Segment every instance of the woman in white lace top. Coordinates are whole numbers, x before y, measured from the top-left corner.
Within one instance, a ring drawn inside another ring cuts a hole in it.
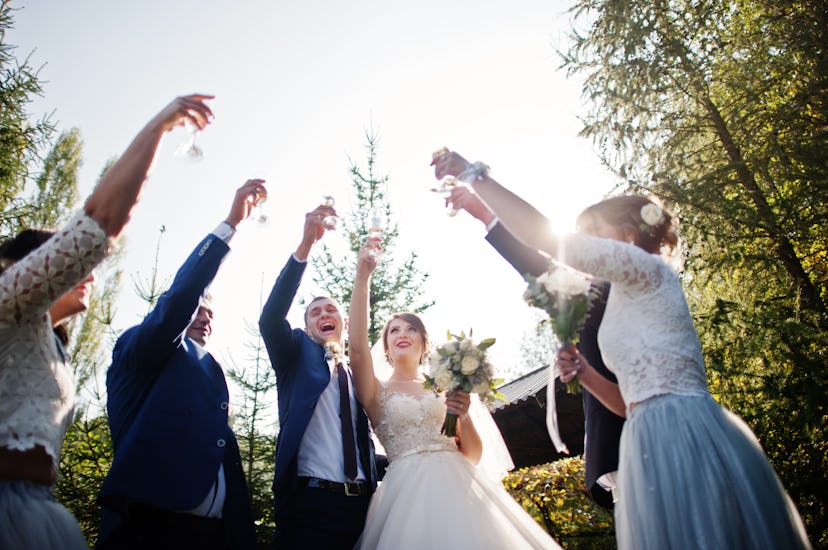
[[[127,222],[146,179],[160,141],[166,132],[188,120],[201,129],[209,123],[213,113],[205,103],[212,96],[192,95],[175,99],[151,120],[138,134],[118,161],[106,172],[79,212],[59,231],[26,230],[0,245],[0,519],[0,548],[30,549],[39,548],[88,548],[77,523],[68,511],[54,500],[53,493],[57,466],[65,432],[72,419],[75,395],[74,380],[64,347],[67,342],[62,323],[87,308],[93,269],[108,253],[112,239],[118,236]]]
[[[428,337],[421,319],[413,313],[397,313],[385,324],[382,343],[393,372],[386,381],[376,376],[368,341],[369,284],[377,260],[367,253],[379,243],[372,238],[360,252],[349,314],[349,340],[350,360],[357,397],[365,409],[389,459],[390,465],[370,504],[363,533],[356,547],[370,549],[462,548],[493,549],[560,548],[501,486],[501,479],[512,462],[489,412],[465,391],[444,397],[424,388],[420,366],[426,356]],[[457,441],[442,434],[441,427],[447,410],[459,416]],[[489,459],[499,451],[501,460]]]
[[[752,432],[743,421],[717,404],[708,391],[700,345],[677,273],[659,253],[676,245],[672,215],[646,198],[638,196],[614,197],[587,208],[578,219],[581,234],[554,235],[545,216],[490,178],[484,164],[470,164],[458,154],[447,151],[435,161],[437,178],[452,174],[469,183],[515,236],[533,248],[612,285],[597,338],[605,364],[619,379],[616,386],[596,373],[573,346],[559,353],[558,364],[564,383],[575,376],[609,408],[627,417],[621,439],[615,513],[619,548],[652,549],[675,548],[809,548],[803,524]]]

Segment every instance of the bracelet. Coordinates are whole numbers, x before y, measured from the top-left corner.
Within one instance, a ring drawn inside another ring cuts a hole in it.
[[[457,179],[464,181],[481,181],[488,176],[489,166],[484,163],[478,161],[473,163],[457,176]]]

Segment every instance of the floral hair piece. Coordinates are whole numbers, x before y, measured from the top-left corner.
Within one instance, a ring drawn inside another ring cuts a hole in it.
[[[654,228],[662,224],[665,219],[662,208],[653,203],[649,203],[641,207],[640,212],[640,216],[644,223],[639,228],[641,231],[649,234],[653,233]]]

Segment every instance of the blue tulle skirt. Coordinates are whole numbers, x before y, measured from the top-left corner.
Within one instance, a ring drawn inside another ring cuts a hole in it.
[[[21,481],[0,481],[0,550],[46,550],[51,549],[88,550],[89,547],[75,518],[66,508],[55,500],[50,487]]]
[[[722,407],[710,396],[665,395],[652,398],[636,406],[625,424],[621,438],[618,479],[618,499],[615,510],[617,536],[619,549],[683,549],[810,548],[801,519],[750,428],[739,418]]]

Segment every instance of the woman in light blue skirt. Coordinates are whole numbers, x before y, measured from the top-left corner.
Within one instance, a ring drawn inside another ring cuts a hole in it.
[[[610,409],[628,418],[622,433],[617,484],[616,525],[619,548],[659,550],[681,548],[729,549],[740,548],[810,548],[803,524],[752,432],[740,419],[717,404],[708,391],[700,343],[676,272],[660,253],[674,250],[678,244],[673,215],[643,196],[622,196],[610,198],[585,209],[578,218],[579,234],[555,235],[547,230],[550,222],[533,207],[492,180],[482,163],[471,164],[455,153],[445,150],[434,161],[437,179],[452,175],[471,184],[514,236],[548,256],[612,285],[597,338],[605,364],[618,378],[617,386],[596,372],[573,346],[558,353],[558,366],[563,383],[576,378]]]

